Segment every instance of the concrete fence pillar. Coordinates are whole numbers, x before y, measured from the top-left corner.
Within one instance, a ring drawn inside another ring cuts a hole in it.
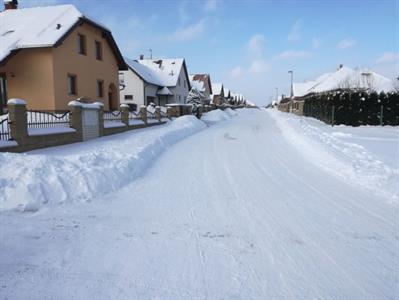
[[[11,138],[15,140],[19,145],[23,145],[26,141],[28,137],[27,121],[26,104],[25,100],[19,99],[11,99],[7,102],[9,114],[9,118],[11,134]]]
[[[170,119],[174,117],[173,113],[173,109],[171,107],[167,107],[167,117]]]
[[[155,118],[160,121],[161,121],[162,116],[161,115],[161,108],[158,106],[156,106],[155,109]]]
[[[143,122],[147,124],[147,107],[145,106],[141,106],[140,108],[139,115],[140,113],[140,118],[141,118]]]
[[[83,141],[83,128],[82,111],[82,107],[78,101],[71,101],[68,105],[70,112],[70,116],[69,114],[70,119],[69,122],[71,127],[75,129],[80,141]]]
[[[126,104],[122,104],[120,105],[121,113],[121,119],[122,123],[124,123],[127,127],[129,124],[129,106]]]
[[[93,104],[97,104],[98,105],[98,109],[99,127],[99,136],[104,136],[104,104],[101,102],[96,102]]]

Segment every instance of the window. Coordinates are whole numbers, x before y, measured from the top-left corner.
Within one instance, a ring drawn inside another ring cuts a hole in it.
[[[181,100],[181,95],[179,95],[179,103]]]
[[[97,97],[102,98],[104,94],[104,84],[103,80],[97,80]]]
[[[95,51],[96,59],[98,60],[102,60],[102,43],[98,41],[95,41]]]
[[[67,81],[68,79],[68,95],[77,95],[76,82],[76,75],[68,74]]]
[[[126,100],[133,100],[133,95],[125,95],[124,98]]]
[[[184,80],[184,88],[186,88],[186,80]]]
[[[179,77],[178,80],[178,85],[181,86],[181,81]]]
[[[86,55],[86,37],[84,35],[80,34],[78,34],[77,43],[78,41],[78,53],[84,55]]]

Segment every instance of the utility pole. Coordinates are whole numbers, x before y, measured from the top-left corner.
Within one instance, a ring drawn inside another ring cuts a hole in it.
[[[276,93],[276,103],[278,103],[278,87],[275,87]]]

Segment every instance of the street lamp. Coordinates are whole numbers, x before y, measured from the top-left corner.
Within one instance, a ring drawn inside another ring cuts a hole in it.
[[[291,95],[290,93],[291,99],[292,99],[294,95],[293,88],[293,71],[291,70],[287,72],[291,74]]]

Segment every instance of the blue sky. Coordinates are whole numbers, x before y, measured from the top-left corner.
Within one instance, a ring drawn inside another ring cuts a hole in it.
[[[259,104],[270,102],[275,95],[275,87],[279,88],[280,93],[288,93],[290,81],[288,70],[294,70],[294,81],[303,81],[333,70],[341,63],[350,67],[368,67],[390,78],[399,77],[399,0],[331,0],[285,1],[221,0],[171,1],[89,0],[20,0],[20,7],[71,3],[77,6],[82,12],[104,24],[111,29],[124,55],[131,58],[138,58],[141,53],[148,57],[150,47],[154,57],[185,57],[190,73],[210,73],[213,82],[222,82],[233,91],[242,93],[249,99]]]

